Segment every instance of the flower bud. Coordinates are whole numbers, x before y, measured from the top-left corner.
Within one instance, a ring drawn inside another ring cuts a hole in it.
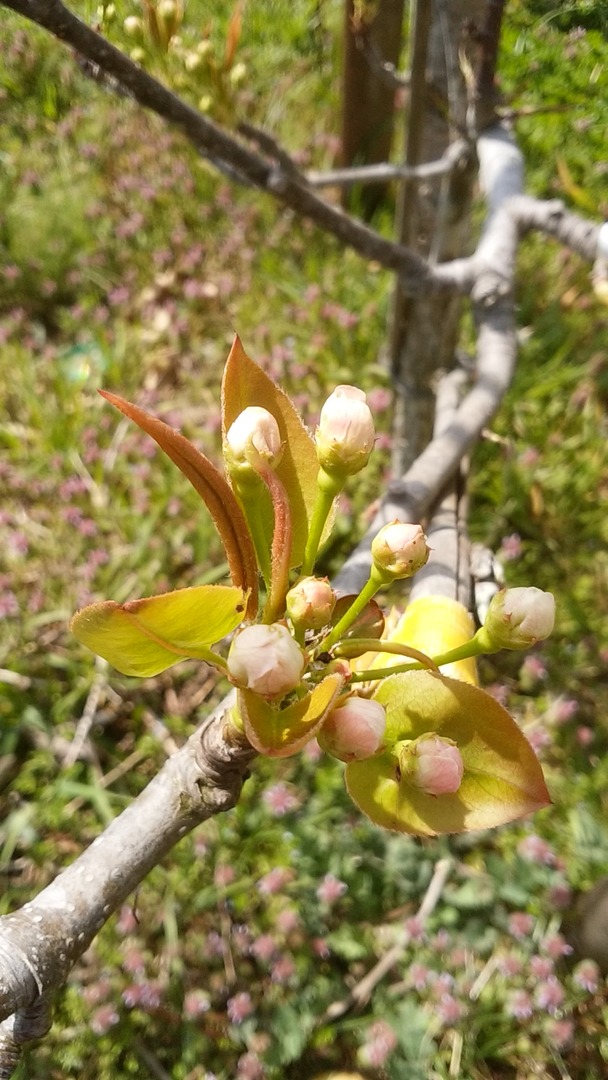
[[[366,465],[374,445],[375,429],[371,411],[366,402],[366,394],[354,386],[342,385],[337,387],[323,405],[316,435],[317,457],[322,468],[330,475],[336,474],[342,478],[357,473]]]
[[[277,421],[268,410],[257,406],[249,406],[237,417],[226,434],[226,443],[230,460],[229,465],[250,467],[257,470],[262,466],[275,466],[279,462],[282,451],[282,443]]]
[[[374,565],[385,577],[396,579],[408,578],[425,565],[429,557],[429,550],[426,537],[420,525],[400,522],[396,520],[381,528],[371,544],[371,552]]]
[[[353,695],[330,713],[317,737],[320,745],[326,752],[345,762],[351,762],[372,756],[381,747],[386,725],[386,713],[384,707],[377,701]]]
[[[336,602],[336,595],[331,587],[327,578],[319,578],[311,576],[300,579],[288,592],[286,598],[287,613],[295,625],[305,630],[318,630],[327,625],[333,612]]]
[[[402,744],[399,754],[399,763],[402,777],[427,795],[438,796],[457,792],[461,784],[464,771],[464,764],[458,747],[452,740],[432,733],[428,733],[411,742]]]
[[[494,648],[519,649],[526,648],[549,636],[553,629],[555,617],[555,601],[552,594],[533,587],[504,589],[497,593],[492,600],[483,627]]]
[[[278,623],[269,625],[257,624],[245,628],[233,638],[227,662],[228,670],[232,681],[239,687],[250,690],[269,698],[284,696],[298,685],[305,665],[305,656],[285,626]]]
[[[136,16],[127,16],[123,22],[123,28],[126,34],[131,37],[140,37],[143,32],[143,24],[141,19]]]

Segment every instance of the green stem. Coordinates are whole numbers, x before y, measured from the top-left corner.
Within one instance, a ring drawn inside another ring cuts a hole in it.
[[[342,617],[320,644],[318,651],[322,653],[330,649],[342,636],[377,592],[381,585],[372,568],[372,573],[366,584]]]
[[[268,592],[270,591],[271,579],[271,561],[268,540],[266,535],[261,511],[262,507],[262,495],[265,490],[263,482],[259,477],[252,473],[245,480],[237,474],[233,475],[233,483],[241,502],[250,531],[254,546],[257,562]]]
[[[489,638],[483,632],[483,626],[473,638],[461,645],[449,651],[432,658],[439,667],[461,660],[476,657],[483,654],[493,653],[499,651],[496,646],[492,644]]]
[[[317,492],[308,535],[301,572],[301,576],[308,576],[312,574],[324,528],[335,498],[343,488],[343,482],[331,477],[321,468],[317,478]]]
[[[498,651],[483,632],[483,626],[474,637],[460,646],[431,658],[431,667],[437,669],[449,664],[462,660],[476,657],[480,655]],[[378,680],[397,674],[423,669],[430,666],[421,662],[412,664],[405,664],[353,673],[349,682],[354,683]],[[384,648],[378,651],[387,652],[397,652],[395,648]]]
[[[418,661],[424,666],[433,668],[437,666],[428,655],[414,647],[389,640],[359,637],[339,643],[333,651],[335,657],[342,657],[347,658],[359,656],[366,652],[387,653],[405,656]]]

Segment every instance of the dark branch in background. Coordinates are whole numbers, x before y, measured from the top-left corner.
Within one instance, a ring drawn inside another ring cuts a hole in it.
[[[275,160],[269,161],[246,147],[237,139],[189,106],[74,15],[58,0],[0,0],[0,5],[26,17],[68,44],[81,56],[118,81],[138,103],[179,128],[201,154],[217,164],[229,169],[242,182],[264,191],[301,216],[307,218],[361,255],[398,274],[407,289],[414,295],[422,291],[445,290],[469,291],[475,278],[475,266],[464,267],[469,260],[458,260],[432,268],[412,251],[381,236],[366,225],[315,195],[286,151],[282,150],[271,136],[250,128],[251,137]],[[587,259],[595,259],[595,241],[590,246],[577,244],[574,248]],[[544,230],[543,213],[525,227]],[[562,231],[550,233],[563,243],[569,244]],[[574,214],[571,219],[581,222]]]
[[[401,276],[406,286],[414,292],[434,287],[433,276],[423,259],[406,249],[387,240],[359,221],[319,198],[297,175],[296,167],[286,171],[278,161],[270,162],[244,145],[180,99],[64,7],[60,0],[3,0],[3,5],[47,29],[124,86],[138,103],[180,128],[201,154],[230,169],[249,184],[270,194],[299,215],[310,219],[345,245]]]
[[[482,130],[495,122],[498,96],[496,85],[496,72],[503,17],[506,0],[487,0],[486,19],[483,29],[476,34],[479,47],[479,58],[475,86],[477,121],[478,130]]]

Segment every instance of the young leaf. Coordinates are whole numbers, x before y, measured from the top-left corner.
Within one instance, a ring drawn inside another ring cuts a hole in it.
[[[290,566],[299,566],[303,559],[310,519],[316,498],[317,486],[316,482],[319,469],[314,442],[306,430],[291,400],[246,354],[238,337],[236,337],[225,366],[222,387],[222,426],[224,435],[243,410],[249,406],[259,406],[268,410],[277,420],[284,445],[283,457],[275,470],[286,491],[290,504],[293,527],[292,546]],[[265,529],[270,549],[274,526],[271,500],[267,497],[264,504]]]
[[[71,622],[71,629],[78,640],[126,675],[146,677],[155,675],[185,658],[209,660],[209,647],[236,628],[244,618],[247,598],[241,589],[232,586],[206,585],[181,590],[128,602],[122,605],[109,601],[93,604],[77,612]]]
[[[229,484],[209,459],[199,452],[190,441],[163,422],[117,395],[106,391],[99,391],[101,395],[152,437],[190,482],[205,503],[212,517],[224,546],[233,583],[247,594],[247,617],[254,617],[257,610],[258,573],[253,544],[243,512]]]
[[[386,750],[380,755],[347,765],[345,773],[347,788],[354,801],[375,823],[393,830],[428,836],[494,827],[538,810],[551,801],[535,753],[515,722],[496,700],[477,687],[426,670],[391,676],[379,688],[374,697],[387,709]],[[453,794],[435,796],[426,794],[401,776],[394,744],[419,737],[426,733],[434,733],[456,743],[464,762],[464,775],[459,790]]]
[[[344,684],[343,676],[336,673],[328,676],[303,698],[283,709],[269,703],[259,695],[247,690],[239,690],[238,699],[246,736],[253,747],[261,753],[270,757],[286,757],[295,754],[317,733]]]

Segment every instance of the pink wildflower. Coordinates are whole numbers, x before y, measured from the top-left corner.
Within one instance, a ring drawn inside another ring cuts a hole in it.
[[[573,980],[576,985],[590,993],[595,993],[598,988],[601,975],[599,967],[596,962],[590,959],[587,959],[580,962],[576,967],[573,974]]]
[[[554,976],[549,979],[537,985],[534,994],[534,999],[537,1007],[552,1014],[556,1012],[563,1003],[565,996],[565,991],[561,984]]]
[[[545,937],[541,943],[541,950],[553,959],[558,959],[572,953],[572,948],[562,934],[557,933],[552,935]]]
[[[524,990],[516,990],[509,995],[506,1005],[506,1010],[509,1015],[519,1020],[527,1019],[532,1015],[533,1009],[533,1003],[529,994]]]
[[[294,875],[291,869],[284,867],[275,867],[258,880],[257,886],[260,893],[264,895],[273,895],[281,891],[288,883],[292,881]]]
[[[317,898],[323,903],[330,905],[336,901],[347,891],[348,887],[344,882],[336,878],[334,874],[327,873],[316,891]]]
[[[459,1021],[465,1014],[466,1010],[463,1004],[456,999],[450,994],[445,994],[437,1006],[437,1014],[444,1025],[449,1026],[453,1025]]]
[[[265,790],[263,796],[263,800],[268,808],[278,817],[283,816],[297,807],[299,803],[297,799],[286,783],[282,782],[278,783]]]
[[[240,1024],[249,1016],[253,1013],[254,1009],[253,1003],[249,992],[241,992],[228,999],[226,1008],[228,1016],[231,1022],[235,1024]]]
[[[509,931],[515,938],[521,940],[527,937],[531,934],[534,927],[535,921],[532,915],[524,912],[513,912],[508,919]]]
[[[522,839],[518,845],[517,852],[522,858],[529,862],[541,863],[547,866],[555,865],[555,853],[549,844],[543,839],[535,834],[530,834]]]

